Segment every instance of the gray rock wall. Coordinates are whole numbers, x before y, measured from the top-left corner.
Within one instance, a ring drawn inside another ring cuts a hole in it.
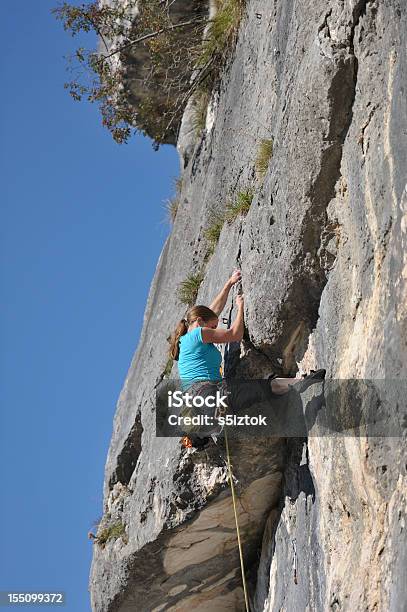
[[[125,535],[108,541],[103,549],[96,543],[89,582],[93,611],[244,610],[243,597],[223,443],[202,455],[180,450],[178,440],[155,438],[154,387],[166,365],[167,336],[184,313],[175,293],[178,285],[191,273],[204,269],[205,275],[197,301],[208,304],[236,265],[242,266],[247,333],[240,350],[237,372],[255,377],[325,366],[328,379],[395,379],[383,401],[383,416],[391,425],[378,431],[360,428],[357,435],[327,435],[317,418],[308,438],[277,438],[259,445],[249,442],[233,445],[232,453],[241,505],[239,509],[251,601],[254,610],[406,610],[406,510],[407,480],[405,397],[399,381],[406,379],[407,196],[406,5],[402,0],[326,0],[307,3],[296,0],[249,0],[234,56],[215,96],[214,115],[192,149],[189,131],[177,147],[190,153],[182,161],[182,188],[176,221],[161,255],[149,295],[141,338],[118,402],[105,470],[103,527],[121,522]],[[250,187],[256,192],[248,216],[224,225],[215,252],[207,262],[204,229],[237,193]],[[273,154],[264,180],[255,173],[255,162],[261,138],[273,138]],[[233,294],[224,312],[234,315]],[[296,562],[297,583],[292,573]]]

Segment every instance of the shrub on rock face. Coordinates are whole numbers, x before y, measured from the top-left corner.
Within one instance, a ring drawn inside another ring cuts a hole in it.
[[[226,207],[226,211],[225,216],[226,220],[230,223],[234,221],[237,217],[241,216],[246,216],[249,211],[254,195],[253,189],[249,188],[247,190],[241,191],[237,194],[236,199],[228,203]]]
[[[213,253],[219,240],[220,235],[225,222],[232,223],[238,216],[246,216],[250,208],[254,196],[254,192],[252,188],[248,188],[239,192],[234,200],[227,203],[224,213],[214,213],[214,219],[212,223],[204,232],[204,236],[207,241],[209,246],[206,257],[207,260]]]
[[[215,219],[213,223],[205,230],[204,235],[209,245],[209,250],[208,254],[211,255],[214,251],[219,240],[220,235],[224,224],[224,217],[220,216]]]
[[[103,122],[118,143],[126,142],[134,129],[154,139],[156,149],[162,143],[175,143],[182,114],[189,98],[198,87],[211,88],[234,41],[243,10],[243,0],[218,0],[218,12],[212,21],[208,21],[208,3],[197,0],[185,3],[156,0],[113,0],[102,4],[97,0],[77,7],[66,2],[52,11],[73,36],[81,32],[95,31],[100,40],[99,51],[89,51],[79,47],[73,57],[72,73],[77,75],[79,65],[81,77],[74,79],[64,85],[75,100],[86,99],[99,105]],[[202,117],[209,98],[201,95],[198,106],[199,116],[198,123],[202,126]]]
[[[180,302],[188,306],[192,306],[196,301],[197,295],[201,284],[204,277],[203,273],[198,273],[189,275],[180,285],[178,289],[178,298]]]
[[[273,150],[273,143],[272,139],[262,139],[259,145],[255,164],[256,170],[259,176],[262,177],[265,175],[268,169]]]
[[[182,187],[182,179],[183,178],[179,177],[174,180],[174,188],[175,192],[174,196],[166,200],[165,204],[165,208],[167,215],[168,220],[170,224],[174,223],[178,210],[180,200],[180,196]]]
[[[125,525],[120,521],[117,521],[108,526],[103,528],[98,534],[96,538],[97,543],[103,548],[109,540],[115,540],[121,537],[126,544],[127,542],[127,537],[125,529]]]
[[[197,136],[205,129],[208,106],[211,96],[211,88],[207,87],[200,87],[196,93],[194,97],[193,112],[193,125],[195,132]]]
[[[166,201],[165,206],[168,218],[170,222],[170,223],[174,223],[177,214],[179,203],[179,201],[177,197],[172,197],[174,198],[171,198]]]
[[[200,65],[205,65],[209,61],[217,57],[224,56],[225,52],[231,48],[235,43],[239,27],[243,14],[245,4],[244,0],[216,0],[216,13],[210,23],[203,42],[202,51],[199,61]]]
[[[102,4],[97,0],[77,7],[66,2],[52,12],[64,23],[64,28],[74,36],[80,32],[96,32],[100,42],[98,51],[87,51],[80,47],[72,58],[81,68],[81,80],[75,79],[65,85],[75,100],[86,99],[99,104],[104,125],[110,130],[115,140],[120,143],[127,141],[133,128],[152,137],[157,145],[167,142],[174,142],[179,120],[186,102],[184,98],[191,86],[190,79],[196,63],[204,29],[208,20],[208,6],[198,0],[193,0],[185,7],[175,3],[172,8],[160,0],[110,0],[109,4]]]

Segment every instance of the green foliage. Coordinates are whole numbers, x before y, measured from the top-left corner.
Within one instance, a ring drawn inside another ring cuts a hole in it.
[[[266,174],[273,151],[273,143],[272,139],[261,139],[258,149],[255,165],[258,175],[262,177]]]
[[[178,289],[178,298],[181,303],[191,306],[195,304],[197,296],[199,289],[204,277],[203,273],[201,272],[195,274],[191,274],[183,281],[181,283]]]
[[[95,31],[100,41],[100,50],[96,53],[79,47],[70,59],[68,66],[75,78],[64,85],[75,101],[85,99],[99,104],[103,123],[111,132],[114,139],[119,143],[127,142],[133,130],[148,134],[155,140],[156,148],[162,143],[168,141],[170,131],[175,131],[186,101],[184,97],[190,88],[190,78],[196,62],[203,31],[207,22],[206,7],[199,13],[195,12],[189,20],[174,23],[166,2],[159,0],[110,0],[109,4],[96,1],[75,6],[65,2],[51,12],[62,22],[64,29],[75,36],[81,32]],[[130,91],[126,65],[134,66],[133,54],[136,47],[140,50],[138,65],[141,71],[138,75],[138,92]],[[137,9],[137,20],[133,17]]]
[[[214,17],[210,22],[202,48],[202,52],[199,61],[199,65],[206,65],[211,59],[224,56],[234,43],[243,13],[244,4],[244,0],[217,0],[217,11]]]
[[[211,97],[211,93],[212,89],[205,86],[200,86],[195,95],[193,109],[193,115],[192,120],[194,129],[197,136],[205,129],[208,105]]]
[[[234,200],[231,201],[226,204],[225,210],[222,214],[213,212],[214,218],[211,224],[204,232],[204,236],[208,243],[209,247],[205,259],[206,262],[213,253],[219,240],[220,235],[225,222],[232,223],[239,215],[246,216],[250,208],[254,196],[254,192],[252,188],[248,188],[239,192]]]
[[[125,525],[120,521],[118,521],[102,529],[100,533],[97,534],[97,543],[103,548],[107,542],[107,541],[121,537],[126,544],[127,542],[127,538],[125,530]]]
[[[217,0],[218,12],[208,26],[208,6],[202,2],[202,8],[194,10],[190,18],[175,20],[169,3],[162,0],[110,0],[108,4],[97,0],[74,6],[66,2],[51,12],[62,22],[64,29],[74,36],[82,32],[96,32],[101,46],[98,52],[79,47],[70,59],[68,67],[74,77],[64,85],[76,102],[85,99],[99,105],[103,124],[111,133],[117,143],[126,143],[133,132],[141,132],[153,138],[155,149],[165,142],[174,142],[182,113],[189,98],[199,88],[203,89],[197,97],[196,130],[202,130],[211,89],[235,41],[244,6],[244,0]],[[206,25],[208,29],[204,42],[202,38]],[[193,83],[190,77],[195,74]]]
[[[63,22],[64,30],[70,31],[72,36],[74,36],[81,32],[89,32],[95,29],[99,36],[105,38],[111,36],[125,36],[127,32],[130,21],[132,12],[137,5],[137,0],[128,0],[126,4],[119,2],[113,2],[109,5],[103,4],[98,0],[92,2],[84,3],[78,6],[64,2],[58,7],[51,10],[57,19]]]
[[[166,200],[165,204],[166,214],[167,212],[167,217],[170,223],[174,223],[178,210],[181,190],[182,188],[182,177],[177,177],[179,178],[174,179],[174,188],[175,192],[174,196]]]
[[[217,0],[217,12],[210,22],[201,46],[196,65],[202,69],[202,74],[198,78],[193,109],[193,124],[197,137],[205,128],[208,107],[214,85],[219,78],[222,68],[229,56],[231,50],[236,41],[237,34],[243,14],[245,0]]]
[[[208,255],[212,255],[215,249],[218,242],[225,220],[223,216],[217,216],[211,225],[205,230],[204,235],[209,245]]]
[[[247,188],[247,189],[238,193],[236,199],[233,201],[229,202],[226,206],[225,218],[227,222],[231,223],[240,215],[246,216],[249,210],[254,196],[254,192],[251,188]]]
[[[177,197],[173,197],[169,199],[168,199],[165,204],[165,208],[167,213],[167,216],[170,222],[170,223],[174,223],[177,214],[179,203],[179,201]]]
[[[77,6],[71,5],[66,2],[51,11],[57,19],[63,22],[64,30],[70,32],[73,37],[82,32],[86,33],[93,31],[98,35],[102,48],[101,52],[93,52],[80,47],[68,60],[68,69],[74,76],[73,80],[66,82],[65,87],[75,101],[80,101],[84,98],[91,102],[96,102],[100,108],[103,125],[110,130],[115,141],[119,143],[126,142],[131,133],[131,127],[136,121],[136,112],[126,104],[123,97],[119,95],[122,81],[122,72],[112,53],[108,41],[120,37],[127,38],[131,25],[131,15],[137,4],[137,0],[130,0],[126,5],[116,0],[109,5],[102,5],[98,0]]]

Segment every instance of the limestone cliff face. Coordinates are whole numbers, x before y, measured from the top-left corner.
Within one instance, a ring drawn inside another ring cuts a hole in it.
[[[407,367],[407,79],[406,46],[407,9],[404,0],[316,0],[310,4],[296,0],[248,0],[234,56],[209,106],[206,130],[194,141],[187,107],[178,139],[182,170],[182,185],[177,216],[158,263],[147,304],[141,338],[117,406],[105,473],[104,496],[105,516],[99,529],[120,523],[125,533],[102,547],[95,543],[90,580],[92,607],[95,612],[244,610],[236,537],[222,441],[204,454],[181,450],[177,439],[155,438],[154,388],[166,365],[167,336],[184,312],[173,289],[189,275],[203,268],[205,275],[198,294],[198,303],[208,303],[236,265],[242,267],[247,336],[228,364],[253,377],[325,366],[328,379],[395,379],[378,400],[377,409],[390,426],[373,435],[361,427],[357,435],[326,435],[319,413],[308,438],[275,438],[261,444],[239,441],[232,447],[251,606],[255,611],[406,610],[407,539],[406,534],[407,478],[405,383]],[[250,187],[255,193],[248,215],[224,226],[212,257],[206,261],[205,230],[230,199]],[[273,153],[264,179],[255,174],[255,161],[262,138],[273,140]],[[233,295],[225,313],[234,316]]]

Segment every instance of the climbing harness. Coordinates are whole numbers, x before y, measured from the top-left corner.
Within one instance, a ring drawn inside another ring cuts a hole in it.
[[[194,435],[190,436],[189,435],[185,435],[180,439],[180,443],[183,448],[193,448],[199,451],[204,450],[210,441],[210,437],[204,437],[202,438]]]
[[[229,480],[231,489],[232,499],[238,544],[242,579],[245,603],[246,612],[250,612],[248,596],[245,576],[245,572],[243,554],[237,511],[236,497],[233,480],[233,476],[230,458],[229,446],[228,441],[227,433],[226,428],[224,431],[227,460]]]
[[[183,436],[180,441],[181,445],[185,448],[192,448],[193,446],[193,442],[189,436]]]

